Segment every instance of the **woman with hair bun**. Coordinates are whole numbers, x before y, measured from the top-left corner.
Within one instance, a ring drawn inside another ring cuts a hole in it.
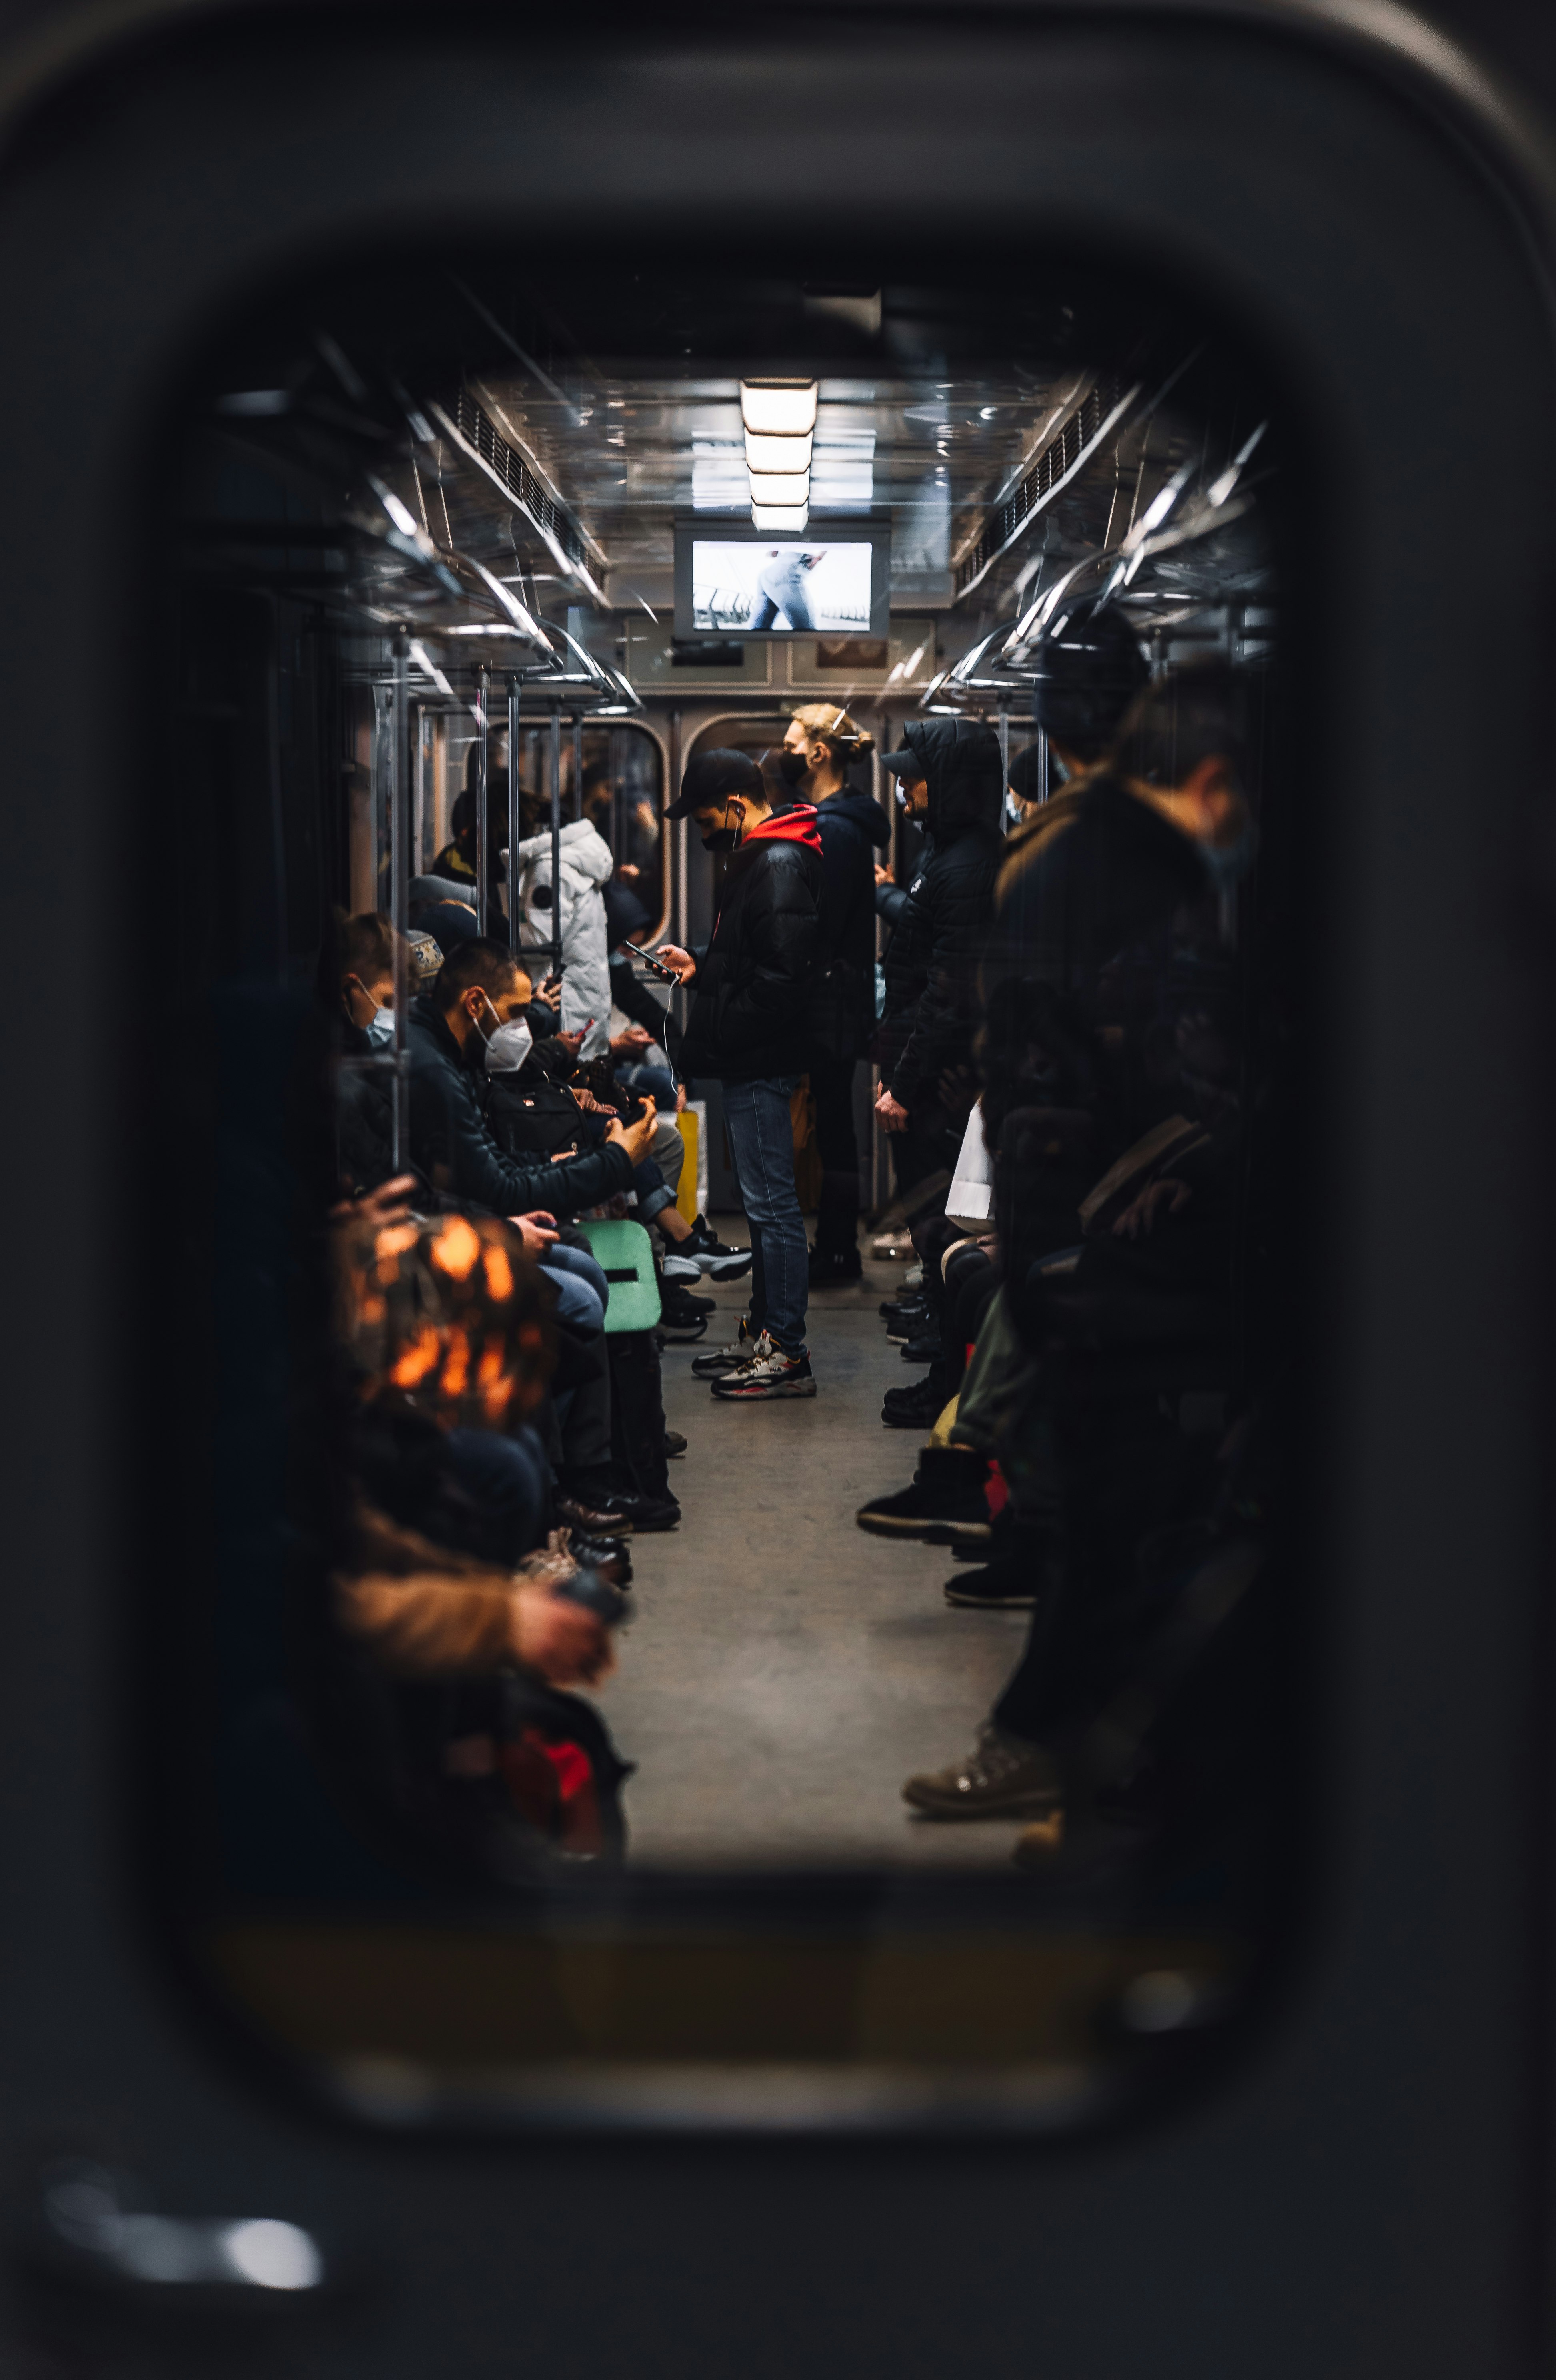
[[[847,770],[874,751],[874,740],[839,705],[818,703],[802,706],[792,716],[777,759],[782,775],[796,797],[817,806],[824,874],[820,899],[820,962],[808,1019],[810,1087],[815,1100],[822,1174],[816,1238],[809,1267],[813,1287],[858,1279],[859,1158],[854,1118],[854,1077],[874,1028],[875,855],[890,842],[889,821],[873,796],[848,785]]]

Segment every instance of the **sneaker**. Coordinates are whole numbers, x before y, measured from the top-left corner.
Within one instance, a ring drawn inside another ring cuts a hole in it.
[[[924,1447],[912,1485],[897,1493],[874,1499],[856,1513],[857,1525],[869,1533],[918,1537],[929,1523],[953,1521],[970,1530],[980,1527],[986,1543],[991,1532],[984,1485],[988,1471],[988,1460],[970,1450]]]
[[[740,1249],[720,1241],[703,1215],[699,1214],[687,1237],[677,1245],[677,1254],[684,1260],[689,1260],[715,1280],[728,1280],[741,1277],[749,1270],[753,1259],[750,1248]]]
[[[942,1820],[966,1820],[1000,1816],[1051,1817],[1061,1803],[1057,1771],[1050,1755],[1039,1746],[1006,1734],[990,1721],[979,1731],[977,1746],[964,1762],[945,1769],[912,1776],[902,1788],[903,1798],[923,1816]]]
[[[675,1254],[665,1254],[660,1257],[660,1273],[664,1281],[681,1283],[700,1283],[702,1276],[700,1269],[695,1262]]]
[[[793,1355],[785,1354],[764,1330],[746,1363],[711,1382],[713,1396],[732,1401],[758,1401],[788,1397],[813,1397],[817,1391],[808,1351]]]
[[[685,1455],[689,1442],[684,1436],[674,1430],[667,1429],[664,1434],[663,1451],[666,1459],[675,1459]]]
[[[671,1338],[680,1342],[692,1341],[705,1334],[714,1302],[692,1298],[678,1283],[667,1282],[662,1293],[662,1311],[659,1327]]]
[[[716,1378],[741,1366],[750,1358],[756,1344],[756,1334],[751,1333],[747,1320],[743,1318],[739,1323],[736,1340],[714,1350],[709,1350],[692,1360],[691,1372],[695,1378],[711,1379]]]
[[[900,1352],[903,1361],[912,1364],[931,1364],[943,1352],[941,1335],[936,1332],[930,1335],[915,1336],[900,1343]]]
[[[926,1310],[922,1296],[899,1296],[881,1301],[879,1307],[880,1316],[892,1326],[906,1317],[918,1318]]]
[[[816,1248],[810,1251],[808,1261],[808,1280],[810,1287],[821,1288],[857,1281],[862,1277],[862,1260],[857,1246],[835,1249]]]

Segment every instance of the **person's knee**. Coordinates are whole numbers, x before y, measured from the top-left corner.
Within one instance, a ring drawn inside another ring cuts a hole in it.
[[[606,1302],[588,1280],[569,1270],[553,1268],[548,1264],[541,1267],[555,1292],[557,1318],[565,1327],[582,1335],[602,1331]]]
[[[656,1128],[651,1147],[652,1157],[673,1196],[678,1189],[685,1160],[686,1145],[679,1129],[669,1120],[662,1117]]]

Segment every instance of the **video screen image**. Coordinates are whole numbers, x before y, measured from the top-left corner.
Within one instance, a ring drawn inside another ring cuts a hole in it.
[[[871,546],[868,541],[810,542],[802,539],[789,542],[695,540],[692,565],[694,628],[722,633],[867,633],[871,617]]]

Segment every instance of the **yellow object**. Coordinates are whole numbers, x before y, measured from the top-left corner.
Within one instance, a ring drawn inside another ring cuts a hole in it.
[[[676,1114],[675,1122],[685,1145],[685,1158],[675,1202],[678,1210],[688,1225],[695,1225],[698,1214],[699,1156],[699,1116],[690,1107]]]
[[[950,1447],[954,1442],[950,1434],[957,1416],[960,1393],[951,1399],[939,1416],[930,1433],[930,1443],[941,1447]]]

